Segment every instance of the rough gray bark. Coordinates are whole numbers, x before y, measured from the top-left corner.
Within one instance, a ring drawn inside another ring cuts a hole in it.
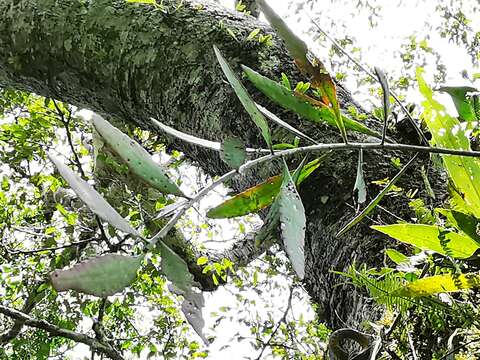
[[[51,97],[144,127],[149,129],[148,117],[154,117],[179,130],[216,141],[232,135],[238,136],[251,146],[263,144],[258,132],[225,81],[211,47],[217,43],[227,59],[237,65],[243,63],[272,78],[278,79],[281,72],[285,72],[294,80],[301,79],[276,36],[272,47],[244,40],[253,29],[259,27],[263,33],[272,33],[270,28],[251,17],[227,11],[212,3],[200,3],[165,1],[162,9],[110,0],[1,0],[0,5],[0,86],[20,89]],[[331,326],[338,327],[344,320],[351,327],[374,315],[364,295],[348,286],[334,286],[345,280],[334,274],[330,270],[343,270],[354,261],[371,265],[380,265],[384,245],[366,224],[359,226],[338,240],[333,236],[354,212],[344,204],[350,199],[356,172],[356,153],[336,153],[301,189],[307,214],[306,265],[305,286],[314,301],[319,304],[319,312]],[[226,172],[227,168],[213,152],[193,147],[174,139],[169,139],[171,146],[183,151],[196,163],[213,176]],[[391,176],[395,171],[389,164],[389,156],[376,152],[365,154],[367,180]],[[323,143],[338,141],[337,131],[331,128],[302,124],[292,114],[276,113]],[[278,164],[269,164],[234,181],[231,186],[238,191],[278,171]],[[278,141],[293,138],[282,129],[273,129],[274,138]],[[342,106],[354,104],[349,93],[339,88]],[[410,177],[405,179],[406,185],[415,183]],[[372,121],[368,125],[378,129],[379,124]],[[227,29],[236,34],[234,39]],[[357,134],[351,137],[361,139]]]

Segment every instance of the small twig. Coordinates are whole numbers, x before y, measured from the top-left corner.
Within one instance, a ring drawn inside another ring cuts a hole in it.
[[[121,354],[111,347],[102,343],[94,338],[88,336],[84,334],[65,329],[52,324],[44,320],[39,320],[21,312],[2,305],[0,305],[0,313],[15,320],[23,322],[25,325],[46,331],[53,336],[63,337],[74,341],[78,343],[82,343],[90,347],[94,351],[106,355],[115,360],[124,360],[124,358]]]
[[[12,255],[29,255],[37,253],[46,251],[50,251],[50,252],[75,246],[77,246],[89,243],[95,240],[95,238],[91,238],[89,239],[64,245],[61,245],[56,247],[44,248],[28,250],[22,250],[10,251],[7,249],[8,253]]]
[[[274,330],[271,334],[270,337],[266,343],[265,342],[260,353],[256,359],[256,360],[260,360],[261,359],[264,352],[267,347],[270,346],[271,342],[276,334],[281,325],[286,321],[286,319],[289,309],[290,309],[293,296],[294,288],[292,287],[294,286],[290,287],[290,292],[286,308],[282,317],[277,324],[277,325]]]
[[[440,358],[437,360],[446,360],[449,356],[454,354],[460,350],[473,343],[478,342],[480,341],[480,338],[476,338],[456,347],[444,355]]]

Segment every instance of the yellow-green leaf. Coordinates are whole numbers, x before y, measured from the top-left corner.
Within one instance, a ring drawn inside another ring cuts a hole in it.
[[[480,287],[480,274],[469,273],[471,274],[463,274],[453,275],[451,274],[439,275],[423,278],[412,282],[396,290],[392,294],[393,296],[410,297],[414,297],[427,296],[439,293],[452,292],[461,291],[459,290],[476,288]]]
[[[456,258],[463,259],[470,257],[480,247],[479,244],[468,236],[449,231],[438,226],[418,224],[392,224],[394,225],[376,226],[371,227],[395,239],[404,243],[413,245],[423,250],[429,250],[444,255]]]
[[[388,257],[397,265],[402,263],[408,261],[408,257],[398,251],[394,249],[387,249],[385,252]]]
[[[424,110],[423,117],[432,135],[432,140],[436,146],[453,149],[464,150],[471,150],[469,138],[466,134],[466,127],[467,123],[462,123],[448,114],[444,106],[436,101],[433,97],[433,93],[422,76],[423,69],[417,68],[417,80],[419,84],[419,88],[425,99],[422,103]],[[464,200],[470,211],[476,218],[480,218],[480,162],[479,158],[448,155],[442,155],[443,160],[446,168],[455,188]]]
[[[250,213],[254,213],[272,204],[279,192],[282,181],[282,175],[278,175],[268,179],[264,182],[240,193],[211,209],[207,213],[207,217],[212,218],[229,218],[243,216]],[[296,183],[299,184],[303,182],[313,171],[319,167],[324,157],[322,157],[312,161],[304,166],[299,173]]]

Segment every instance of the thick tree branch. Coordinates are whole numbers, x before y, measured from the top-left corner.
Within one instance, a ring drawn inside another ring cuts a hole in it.
[[[24,313],[8,307],[0,305],[0,313],[25,325],[46,331],[52,336],[60,336],[72,340],[76,342],[85,344],[95,351],[105,355],[114,360],[124,360],[123,356],[109,345],[104,344],[95,339],[84,334],[61,328],[55,325],[51,324],[44,320],[38,320]]]
[[[202,5],[188,1],[163,0],[163,10],[138,4],[130,4],[122,0],[5,0],[0,2],[0,86],[22,89],[94,110],[129,123],[152,129],[150,118],[155,118],[180,131],[213,141],[220,141],[232,135],[240,137],[251,147],[261,148],[266,145],[230,88],[216,62],[212,47],[216,43],[237,72],[240,62],[273,79],[279,79],[281,72],[288,74],[292,83],[302,79],[277,37],[273,36],[273,47],[245,40],[252,29],[259,28],[262,34],[273,34],[270,28],[251,17],[227,11],[207,1],[202,1]],[[366,226],[357,225],[356,231],[338,240],[335,235],[344,223],[352,217],[352,211],[344,203],[350,199],[356,172],[356,158],[348,151],[337,151],[319,170],[303,183],[300,191],[307,214],[307,233],[305,245],[306,267],[305,287],[318,305],[319,313],[332,326],[338,326],[337,312],[353,326],[375,315],[362,293],[342,285],[331,269],[342,271],[355,259],[372,266],[381,263],[382,241]],[[300,122],[296,115],[282,113],[249,87],[256,101],[265,105],[304,133],[324,144],[337,143],[339,138],[337,130],[324,125]],[[183,152],[212,176],[225,174],[229,170],[216,153],[167,137],[168,144]],[[281,172],[277,163],[268,162],[245,175],[233,177],[229,185],[237,191]],[[389,155],[373,149],[365,155],[365,174],[377,178],[392,177]],[[282,128],[271,126],[275,142],[292,142],[294,137]],[[340,85],[339,96],[342,107],[358,106]],[[413,173],[406,177],[404,188],[418,187]],[[348,138],[354,143],[365,141],[365,137],[351,133]],[[385,199],[384,207],[396,206],[402,199]],[[381,124],[371,119],[366,124],[377,131],[381,129]],[[368,182],[371,194],[378,190]],[[433,187],[445,182],[440,179]],[[298,160],[293,156],[291,166]]]

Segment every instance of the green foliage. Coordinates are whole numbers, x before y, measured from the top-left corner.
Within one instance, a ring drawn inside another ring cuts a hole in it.
[[[443,255],[450,256],[460,259],[464,259],[473,255],[476,250],[480,248],[480,244],[469,237],[434,225],[412,224],[393,224],[395,225],[372,226],[372,228],[390,236],[404,243],[412,245],[420,249],[433,251]]]
[[[444,106],[436,101],[433,97],[433,93],[424,80],[422,76],[423,70],[419,68],[417,71],[417,78],[420,90],[425,99],[422,103],[425,109],[423,117],[432,135],[432,140],[436,146],[454,149],[471,150],[470,141],[466,134],[466,128],[461,126],[458,120],[448,115]],[[443,155],[442,158],[453,185],[462,195],[464,201],[472,215],[480,219],[480,188],[478,185],[480,182],[480,162],[477,158]]]
[[[247,215],[247,214],[257,212],[266,207],[272,204],[279,192],[283,179],[282,175],[278,175],[268,179],[264,182],[246,190],[238,194],[219,205],[209,210],[206,215],[210,218],[229,218]],[[299,185],[312,173],[321,165],[322,158],[318,158],[301,167],[295,184]]]
[[[226,138],[222,143],[220,151],[220,155],[223,161],[227,164],[232,168],[237,169],[244,163],[247,157],[244,143],[238,138]]]
[[[272,146],[272,142],[271,137],[270,130],[267,123],[265,118],[260,112],[256,106],[254,102],[250,97],[247,91],[243,85],[233,72],[230,66],[227,62],[223,57],[221,53],[215,45],[214,50],[221,68],[242,104],[254,122],[260,130],[262,135],[268,146],[270,149]]]
[[[325,106],[314,106],[298,97],[284,86],[259,74],[246,66],[242,67],[248,79],[261,91],[274,102],[286,109],[294,112],[306,119],[315,123],[320,123],[324,122],[332,126],[336,126],[336,120],[334,111],[330,108]],[[344,116],[343,121],[345,128],[351,130],[373,136],[379,137],[379,134],[360,123]]]
[[[93,114],[93,124],[95,129],[134,173],[150,185],[165,193],[181,196],[185,196],[174,182],[169,179],[164,168],[153,161],[147,151],[142,148],[137,142],[133,140],[109,123],[99,115]]]
[[[143,256],[133,257],[110,253],[77,264],[72,268],[65,270],[57,270],[49,275],[55,290],[60,291],[74,290],[80,292],[93,295],[99,297],[106,297],[119,292],[132,283],[136,277],[138,271],[143,260]]]
[[[472,121],[479,120],[476,115],[473,100],[468,97],[467,94],[473,92],[477,92],[477,89],[470,87],[462,86],[464,87],[450,87],[444,86],[437,89],[437,91],[445,92],[450,95],[454,103],[458,113],[461,119],[465,121]]]

